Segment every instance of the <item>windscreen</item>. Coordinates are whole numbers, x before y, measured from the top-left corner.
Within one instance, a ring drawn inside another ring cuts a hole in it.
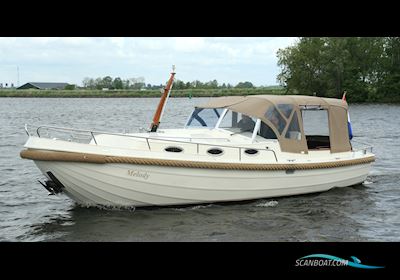
[[[186,127],[192,128],[193,127],[205,127],[214,128],[217,123],[224,109],[218,108],[207,109],[203,108],[196,108],[193,112],[188,121],[186,125]]]

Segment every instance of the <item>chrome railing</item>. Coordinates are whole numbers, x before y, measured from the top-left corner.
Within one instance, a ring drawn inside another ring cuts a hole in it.
[[[368,147],[356,148],[358,149],[353,149],[353,152],[362,152],[364,155],[367,154],[368,150],[371,153],[373,153],[373,147],[371,146],[366,146]]]
[[[364,155],[367,154],[368,150],[371,153],[373,153],[373,146],[370,145],[366,143],[362,142],[358,140],[354,140],[353,138],[352,143],[354,143],[362,145],[361,147],[357,148],[353,148],[353,152],[362,152]]]
[[[197,154],[199,154],[200,146],[216,147],[220,147],[234,149],[238,149],[239,155],[239,160],[241,162],[242,150],[251,149],[259,151],[263,151],[272,152],[274,156],[276,162],[278,162],[277,156],[274,150],[267,148],[242,147],[225,145],[221,145],[217,143],[210,144],[208,143],[195,142],[192,140],[223,140],[227,142],[231,141],[227,138],[212,138],[208,137],[200,138],[180,137],[164,136],[156,137],[146,136],[132,135],[120,133],[116,133],[101,131],[79,129],[62,127],[50,126],[45,125],[41,126],[37,126],[36,133],[39,138],[42,137],[41,130],[50,130],[66,132],[76,132],[79,134],[86,133],[93,141],[95,145],[98,145],[95,135],[109,135],[141,139],[145,140],[149,151],[151,151],[151,146],[149,140],[176,143],[180,143],[196,145]],[[31,135],[29,132],[28,124],[25,124],[25,130],[29,137]],[[187,139],[187,141],[177,140],[176,138]],[[77,138],[72,135],[71,135],[72,138]],[[169,138],[175,138],[175,139],[167,139]]]

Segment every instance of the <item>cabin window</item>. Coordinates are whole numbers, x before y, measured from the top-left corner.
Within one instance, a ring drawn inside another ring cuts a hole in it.
[[[223,150],[219,148],[209,148],[211,149],[207,150],[207,153],[215,156],[220,155],[224,154],[223,153]]]
[[[272,128],[267,125],[266,123],[262,122],[261,123],[259,133],[260,136],[266,139],[277,139],[277,137],[275,133],[272,129]]]
[[[220,108],[214,108],[210,109],[200,108],[196,108],[193,112],[188,121],[186,125],[186,127],[209,127],[214,128],[218,121],[224,109]]]
[[[255,125],[257,120],[256,119],[244,114],[235,112],[229,110],[224,117],[221,122],[219,126],[219,128],[229,129],[231,131],[235,133],[248,132],[252,133],[255,127]]]
[[[301,140],[301,133],[298,120],[297,115],[295,112],[294,114],[287,130],[286,135],[285,133],[285,138],[297,140]]]
[[[330,149],[329,128],[329,124],[328,111],[323,109],[314,109],[312,110],[302,110],[302,114],[304,131],[306,137],[308,149],[312,150],[313,149]]]
[[[267,111],[265,114],[266,119],[267,119],[273,124],[281,135],[286,125],[286,121],[281,115],[277,109],[273,106],[271,106]]]
[[[169,152],[173,152],[178,153],[183,151],[183,149],[179,147],[173,146],[165,148],[165,151]]]
[[[252,149],[246,149],[244,152],[248,155],[257,155],[259,153],[258,150]]]
[[[285,116],[288,120],[293,110],[293,105],[291,104],[278,104],[277,107],[284,116]]]
[[[238,120],[239,116],[239,113],[228,110],[227,112],[221,121],[220,125],[219,123],[219,128],[233,128],[237,127]]]

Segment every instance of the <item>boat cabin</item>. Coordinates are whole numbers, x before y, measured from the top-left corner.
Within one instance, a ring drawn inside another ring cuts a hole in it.
[[[267,141],[271,139],[278,139],[282,152],[299,153],[308,153],[308,151],[328,150],[332,153],[352,151],[349,135],[347,120],[347,114],[348,106],[346,102],[338,99],[304,96],[252,95],[254,96],[235,96],[221,97],[212,99],[206,104],[196,107],[186,123],[186,128],[192,128],[207,127],[211,129],[222,129],[230,131],[231,135],[236,134],[241,134],[249,136],[253,142],[256,137],[261,137]]]

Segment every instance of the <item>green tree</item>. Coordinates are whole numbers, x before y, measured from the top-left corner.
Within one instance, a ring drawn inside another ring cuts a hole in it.
[[[199,80],[195,80],[193,83],[193,87],[195,88],[199,88],[200,89],[204,88],[204,84],[200,81]]]
[[[103,79],[99,77],[100,78],[97,78],[94,80],[94,84],[96,89],[102,89],[104,87],[103,84]]]
[[[110,76],[107,76],[103,78],[102,81],[102,86],[105,88],[110,88],[110,89],[112,88],[112,84],[113,80]]]
[[[122,82],[121,78],[117,77],[113,80],[112,84],[112,88],[117,89],[123,89],[124,87],[123,80]]]
[[[304,94],[311,95],[315,92],[322,92],[326,86],[322,80],[322,76],[324,72],[324,68],[326,59],[323,55],[324,48],[326,48],[326,44],[323,38],[301,38],[297,45],[289,47],[285,49],[280,49],[277,54],[278,58],[278,65],[282,67],[282,71],[277,78],[280,83],[286,86],[288,91],[295,94]]]
[[[187,89],[186,88],[186,84],[182,81],[178,79],[174,81],[174,83],[173,88],[177,90]]]
[[[94,89],[96,86],[95,82],[93,78],[90,78],[86,77],[85,79],[84,77],[83,83],[82,81],[83,87],[90,89]]]
[[[218,87],[218,81],[215,79],[209,82],[210,83],[210,87],[213,89],[217,89]]]
[[[384,58],[381,66],[383,70],[380,74],[378,84],[377,95],[376,99],[381,100],[385,100],[388,102],[397,101],[400,99],[399,94],[400,96],[400,37],[389,37],[385,38],[384,45]]]
[[[122,81],[123,85],[123,89],[129,89],[130,85],[130,81],[127,79],[128,80],[124,80]]]
[[[388,68],[384,63],[386,55],[384,51],[384,47],[386,39],[381,37],[343,37],[339,38],[331,37],[314,38],[302,37],[295,45],[284,49],[280,49],[277,53],[278,59],[278,64],[281,68],[281,71],[277,78],[280,84],[286,87],[286,93],[311,95],[315,93],[319,96],[323,96],[340,98],[345,89],[348,93],[347,97],[349,101],[365,101],[370,99],[375,96],[379,86],[384,84],[383,80]],[[393,81],[388,83],[392,85]]]
[[[251,82],[245,81],[247,82],[240,82],[234,87],[237,88],[254,88],[254,86]]]

